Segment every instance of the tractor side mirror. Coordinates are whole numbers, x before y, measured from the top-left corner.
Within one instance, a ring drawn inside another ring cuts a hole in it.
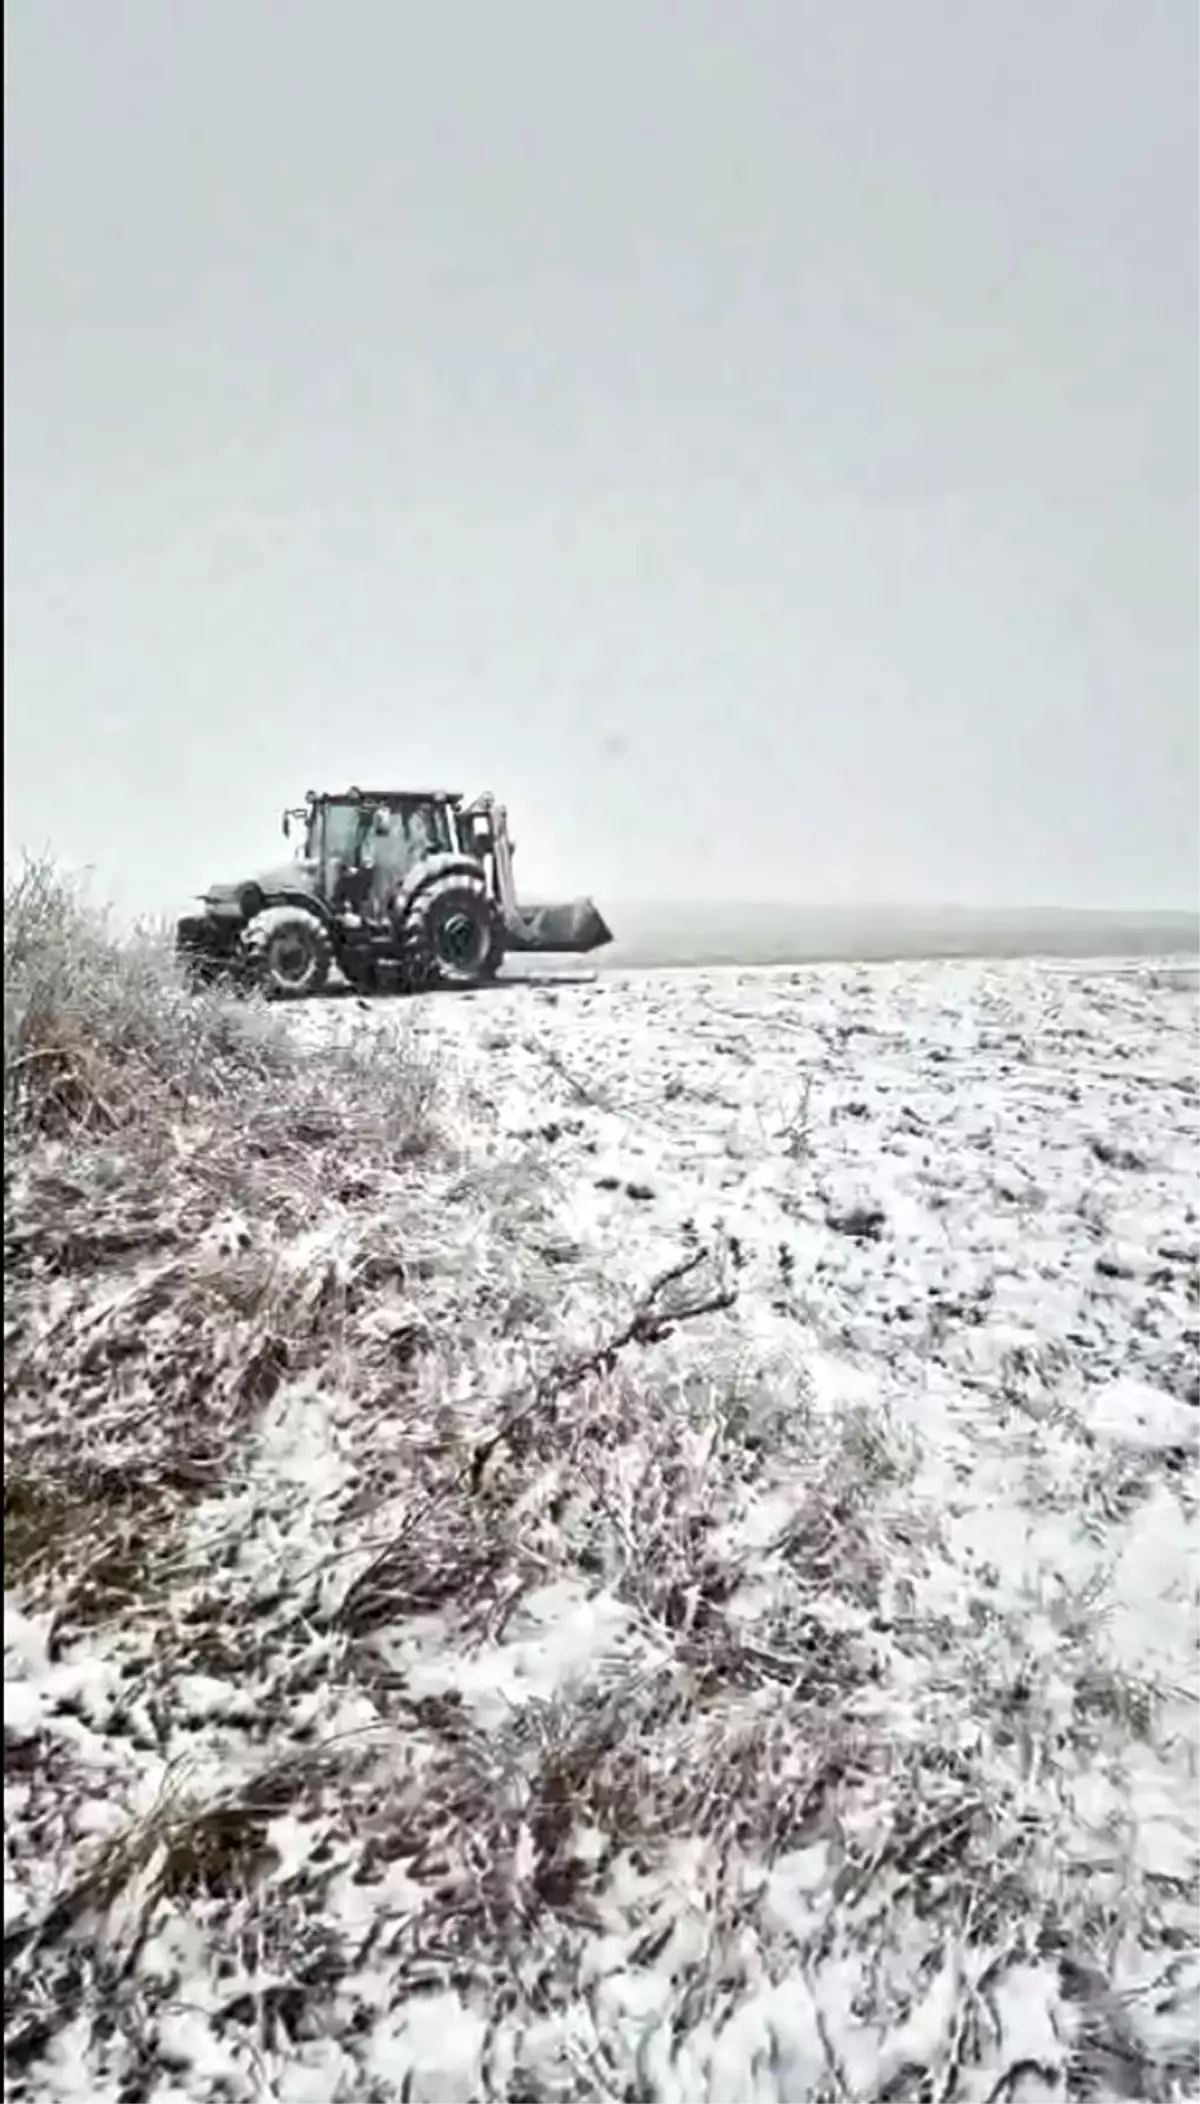
[[[290,840],[291,836],[291,819],[289,811],[285,810],[282,815],[282,832],[285,840]]]

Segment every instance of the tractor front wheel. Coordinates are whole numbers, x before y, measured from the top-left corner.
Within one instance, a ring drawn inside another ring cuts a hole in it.
[[[327,931],[316,915],[297,908],[281,907],[264,910],[249,923],[242,938],[243,951],[252,979],[269,999],[295,999],[317,995],[325,990],[333,960],[332,944]]]

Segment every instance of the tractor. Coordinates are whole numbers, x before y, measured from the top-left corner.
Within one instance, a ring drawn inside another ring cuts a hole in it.
[[[449,791],[374,791],[353,787],[343,793],[308,792],[303,805],[283,812],[284,838],[298,837],[294,862],[239,883],[209,887],[200,911],[177,923],[177,950],[192,981],[232,978],[259,986],[270,999],[312,996],[323,992],[334,970],[361,992],[479,986],[494,978],[508,952],[588,954],[612,940],[609,928],[590,899],[541,906],[517,903],[506,812],[488,793],[469,802]]]

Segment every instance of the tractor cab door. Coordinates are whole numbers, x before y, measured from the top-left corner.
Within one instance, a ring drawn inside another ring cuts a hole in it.
[[[361,911],[356,894],[362,889],[359,879],[364,831],[364,814],[361,806],[351,801],[330,801],[321,808],[318,837],[315,843],[320,893],[335,911],[349,906]]]

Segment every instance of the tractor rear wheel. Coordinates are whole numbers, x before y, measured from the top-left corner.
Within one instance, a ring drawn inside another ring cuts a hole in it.
[[[453,873],[433,882],[414,899],[405,918],[404,941],[418,983],[464,988],[489,982],[496,977],[504,956],[504,929],[502,919],[484,884],[461,873]]]
[[[281,907],[266,909],[251,920],[242,937],[243,952],[253,980],[269,999],[296,999],[324,992],[333,960],[332,944],[327,931],[316,915],[301,908]]]

